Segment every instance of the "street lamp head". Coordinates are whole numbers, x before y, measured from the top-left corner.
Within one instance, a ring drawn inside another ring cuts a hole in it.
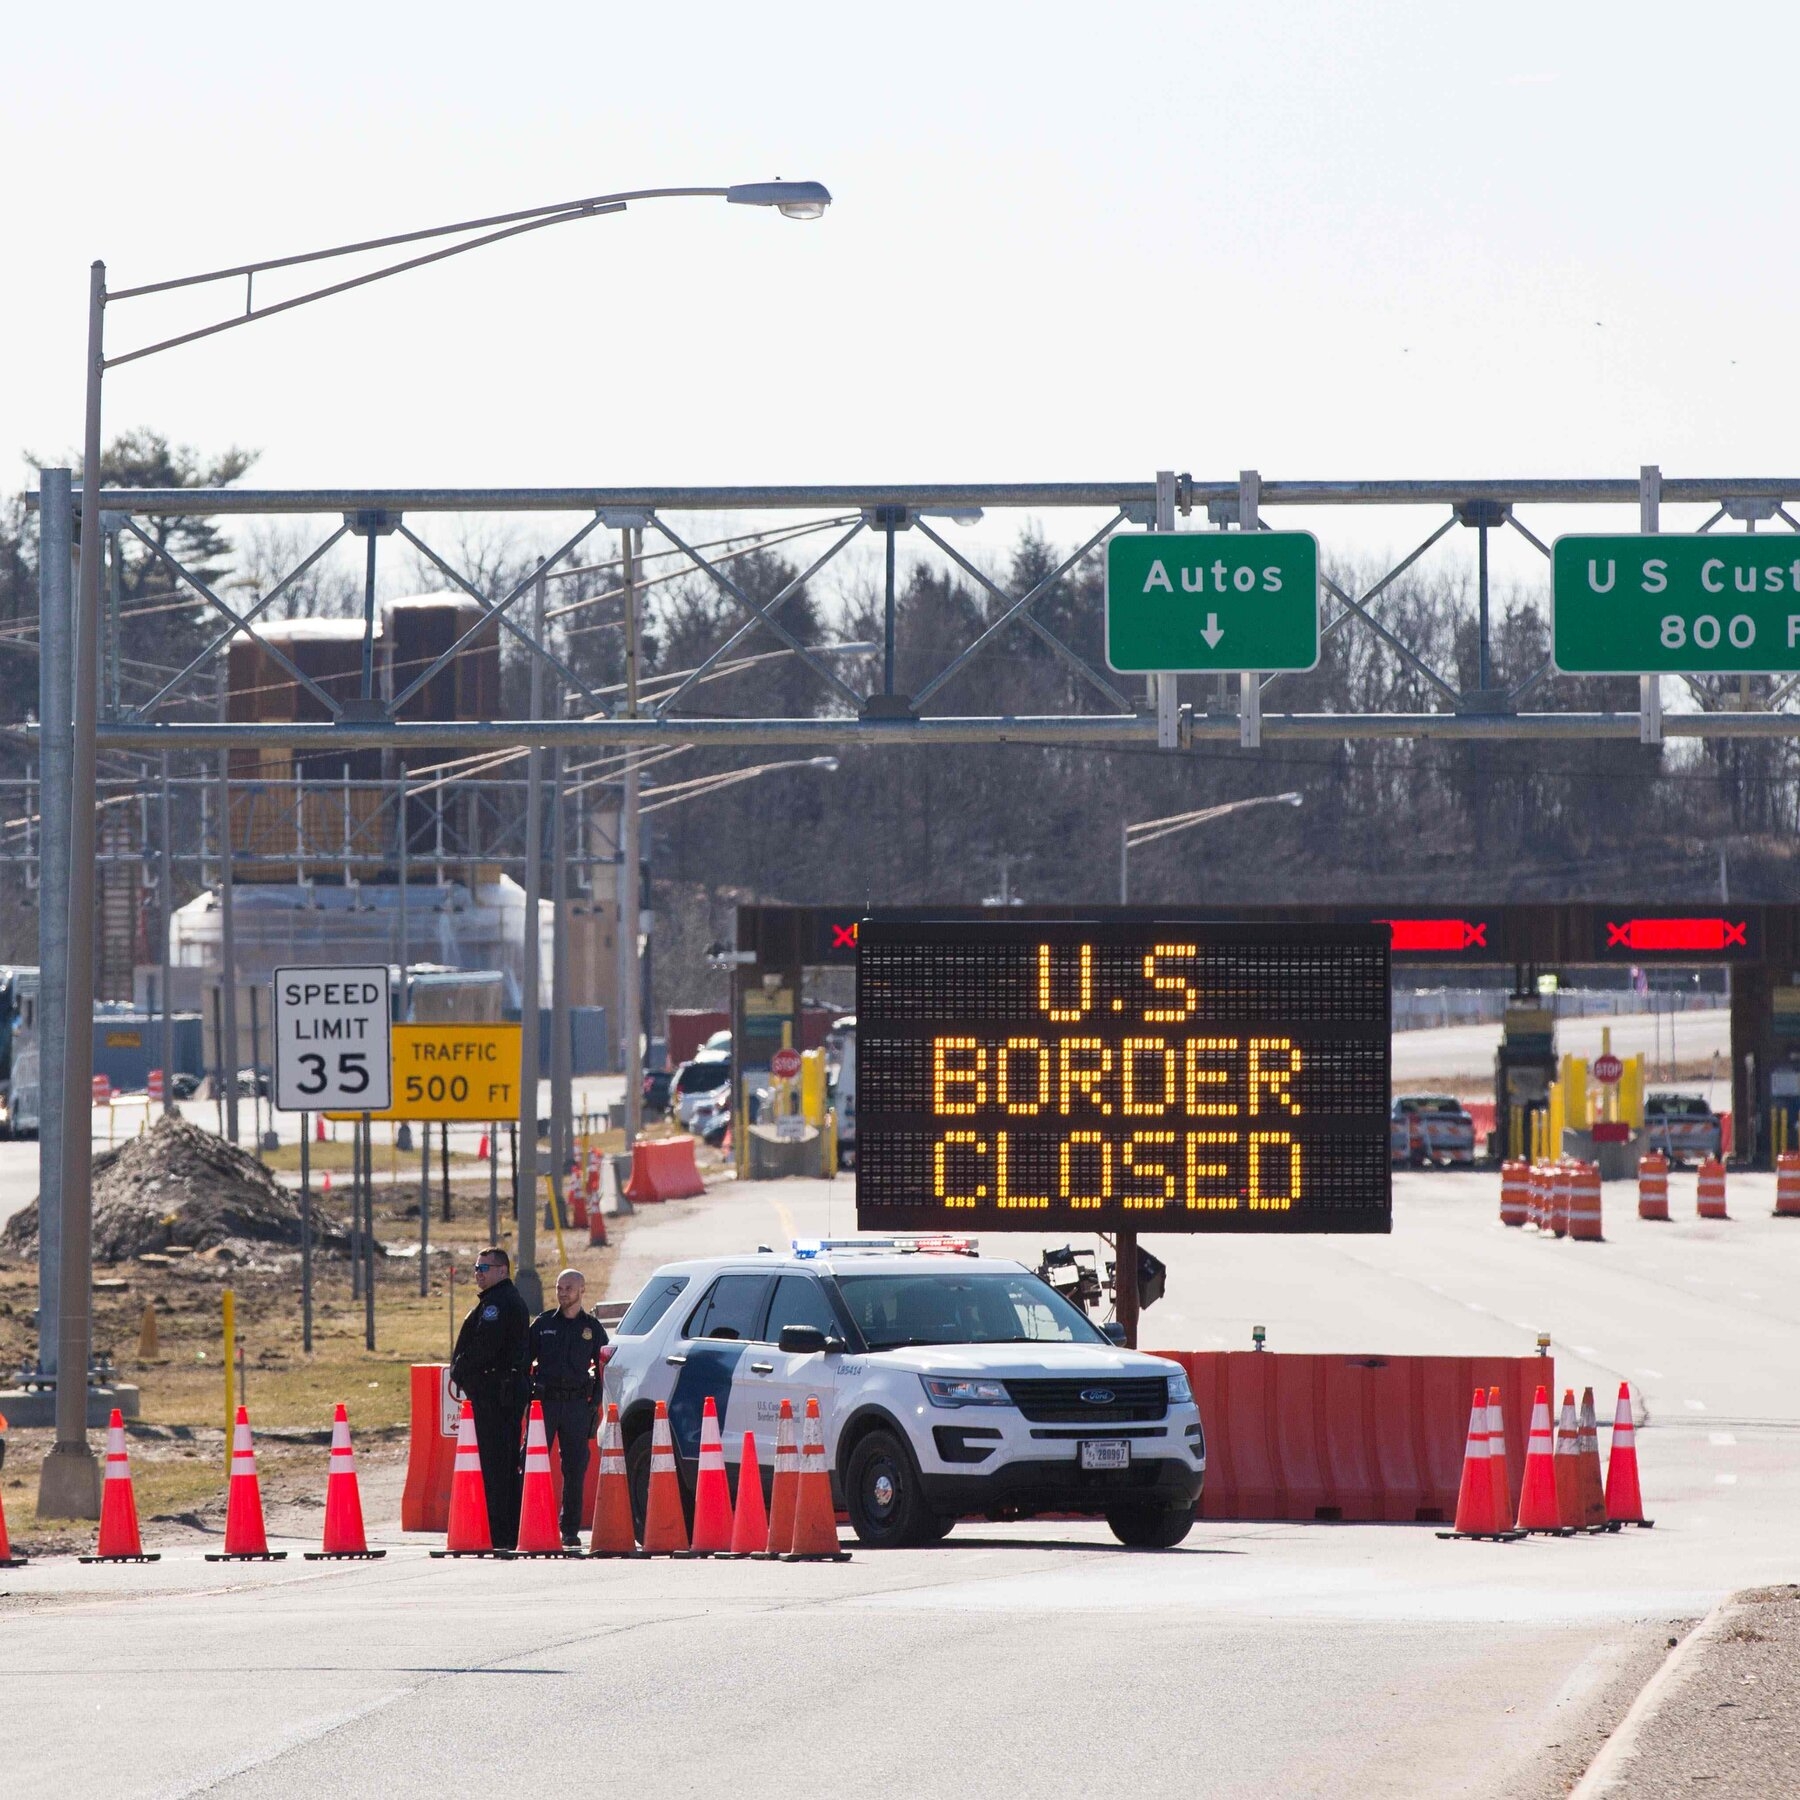
[[[806,181],[779,181],[739,184],[727,188],[725,196],[728,203],[775,207],[786,217],[799,220],[813,220],[822,218],[833,197],[822,183]]]
[[[820,756],[808,760],[808,766],[822,769],[831,772],[836,772],[839,766],[839,759],[833,756]]]

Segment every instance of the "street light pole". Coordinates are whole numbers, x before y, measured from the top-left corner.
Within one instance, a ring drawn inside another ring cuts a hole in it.
[[[641,1033],[639,884],[640,880],[640,781],[635,756],[626,765],[623,776],[617,906],[622,979],[620,1005],[625,1077],[625,1149],[630,1152],[642,1127],[643,1046]],[[639,708],[639,628],[636,585],[638,544],[638,528],[628,525],[621,529],[621,584],[624,604],[626,716],[636,718]]]
[[[1119,870],[1119,904],[1127,904],[1130,850],[1168,836],[1259,806],[1281,804],[1300,807],[1305,797],[1296,791],[1279,794],[1254,796],[1156,819],[1121,823]]]
[[[634,201],[706,197],[778,211],[788,218],[818,219],[831,203],[830,191],[817,182],[775,182],[632,190],[553,203],[184,276],[107,293],[105,262],[96,260],[90,270],[79,568],[69,790],[69,897],[59,1205],[63,1241],[59,1296],[56,1440],[40,1474],[39,1516],[94,1519],[99,1513],[99,1471],[86,1440],[87,1372],[91,1304],[92,1028],[93,1009],[96,729],[99,669],[102,380],[107,367],[122,365],[521,234],[564,223],[622,212]],[[245,283],[244,307],[210,323],[121,352],[108,360],[103,342],[106,304],[242,278]],[[256,275],[446,238],[461,239],[259,307],[253,301]],[[223,821],[225,858],[230,854],[229,817]],[[235,1088],[236,1062],[227,1075]]]
[[[39,1517],[98,1518],[100,1497],[99,1470],[86,1437],[91,1293],[92,1046],[94,983],[96,708],[99,672],[101,431],[104,352],[105,264],[97,259],[90,271],[79,572],[75,633],[70,786],[68,957],[63,1051],[60,1210],[61,1229],[55,1441],[40,1471]]]

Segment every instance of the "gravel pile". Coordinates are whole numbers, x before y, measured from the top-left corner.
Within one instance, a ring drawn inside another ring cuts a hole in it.
[[[93,1245],[96,1260],[114,1262],[176,1246],[200,1252],[231,1242],[299,1248],[301,1225],[299,1194],[282,1186],[254,1157],[179,1117],[160,1119],[147,1134],[93,1160]],[[35,1201],[10,1219],[0,1235],[0,1244],[13,1253],[36,1258],[39,1210]],[[314,1244],[321,1251],[348,1251],[348,1233],[314,1208]]]

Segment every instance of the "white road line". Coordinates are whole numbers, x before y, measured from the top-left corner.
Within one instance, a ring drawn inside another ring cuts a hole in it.
[[[1708,1409],[1706,1403],[1698,1399],[1688,1398],[1684,1403],[1689,1410],[1704,1412]]]
[[[1721,1472],[1714,1475],[1716,1485],[1735,1485],[1738,1480],[1737,1474],[1732,1472]]]
[[[1639,1372],[1643,1378],[1654,1380],[1664,1379],[1662,1371],[1644,1367]]]
[[[1714,1432],[1709,1435],[1709,1443],[1718,1447],[1734,1447],[1737,1442],[1735,1435],[1729,1432]]]
[[[1762,1297],[1759,1293],[1746,1291],[1740,1296],[1746,1300],[1754,1302],[1760,1301]]]
[[[1576,1344],[1571,1346],[1575,1353],[1583,1357],[1591,1360],[1596,1358],[1598,1353],[1593,1347]]]

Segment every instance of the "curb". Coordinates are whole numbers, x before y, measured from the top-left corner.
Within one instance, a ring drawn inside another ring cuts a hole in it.
[[[1654,1716],[1666,1694],[1681,1679],[1694,1655],[1719,1635],[1728,1615],[1735,1610],[1735,1595],[1728,1595],[1714,1606],[1693,1630],[1677,1644],[1642,1688],[1618,1726],[1612,1731],[1571,1792],[1568,1800],[1602,1800],[1603,1796],[1624,1791],[1618,1785],[1642,1729]]]

